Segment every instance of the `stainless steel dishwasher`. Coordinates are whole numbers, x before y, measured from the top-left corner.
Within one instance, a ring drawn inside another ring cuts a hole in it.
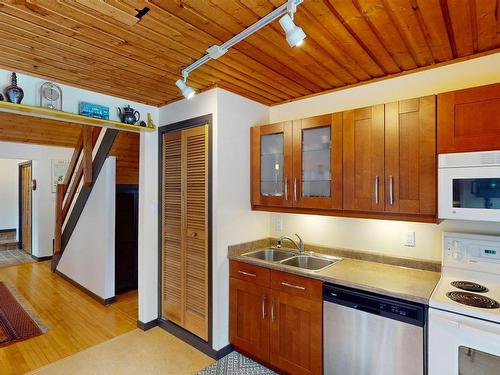
[[[354,289],[329,284],[325,284],[323,289],[324,309],[324,371],[325,375],[421,375],[426,373],[426,360],[425,355],[426,329],[425,324],[427,311],[424,305],[408,302]]]

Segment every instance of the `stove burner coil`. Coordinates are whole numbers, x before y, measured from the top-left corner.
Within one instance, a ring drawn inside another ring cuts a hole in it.
[[[465,305],[482,308],[491,309],[495,309],[500,307],[500,304],[496,301],[488,297],[481,295],[465,292],[456,291],[452,292],[448,292],[447,297],[454,301]]]
[[[455,282],[451,282],[451,285],[455,287],[469,292],[482,293],[488,292],[488,288],[482,285],[473,282],[465,281],[453,281]]]

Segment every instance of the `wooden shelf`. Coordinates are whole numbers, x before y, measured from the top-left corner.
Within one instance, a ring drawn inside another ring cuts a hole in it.
[[[135,125],[130,125],[115,121],[93,118],[80,115],[46,108],[21,104],[17,104],[3,101],[0,101],[0,112],[5,112],[15,114],[22,116],[28,116],[42,118],[60,122],[67,122],[84,125],[91,126],[107,127],[130,132],[151,132],[156,130],[156,126],[153,121],[148,119],[148,127],[142,127]]]

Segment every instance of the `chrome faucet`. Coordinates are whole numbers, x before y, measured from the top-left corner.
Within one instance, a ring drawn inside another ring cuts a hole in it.
[[[295,240],[288,236],[281,236],[277,241],[277,248],[281,248],[283,240],[288,240],[293,243],[295,247],[299,250],[299,253],[304,253],[305,251],[304,247],[304,243],[301,237],[297,234],[294,235],[299,239],[299,243],[297,244]]]

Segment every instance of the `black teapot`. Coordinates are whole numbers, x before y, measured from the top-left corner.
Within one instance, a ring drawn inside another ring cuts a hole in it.
[[[121,109],[122,108],[118,108],[119,113],[119,117],[122,123],[130,124],[134,124],[138,122],[140,119],[140,113],[132,108],[128,104],[127,106],[123,108],[123,113]]]

